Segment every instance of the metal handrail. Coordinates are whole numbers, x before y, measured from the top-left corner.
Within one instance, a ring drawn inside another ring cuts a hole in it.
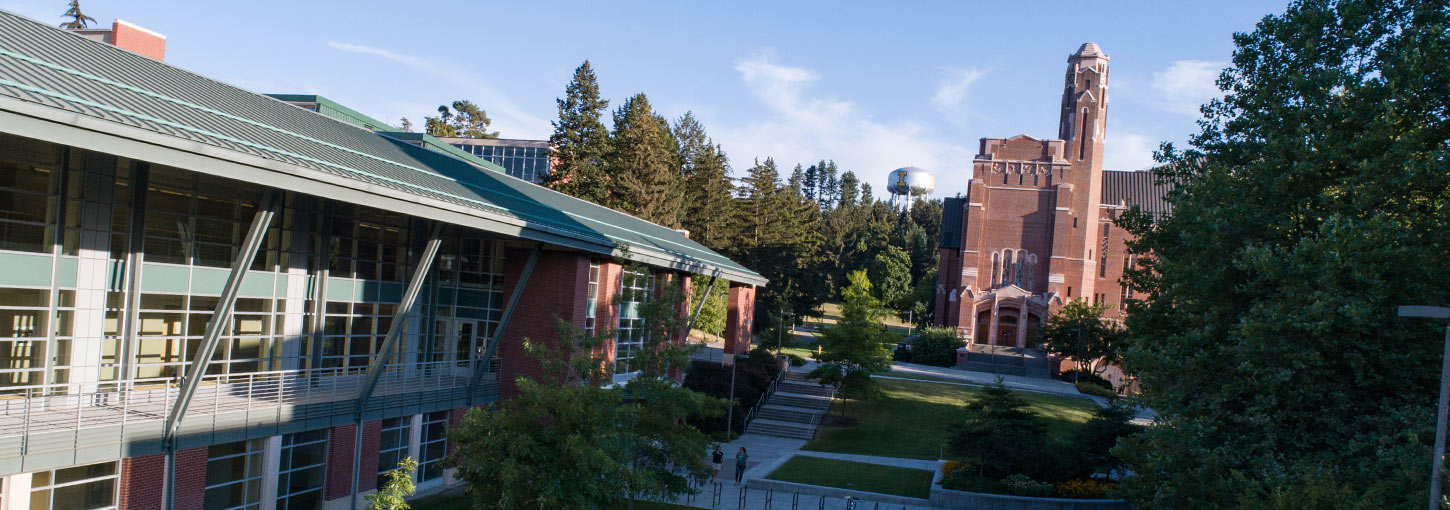
[[[0,437],[23,435],[21,451],[28,452],[30,435],[51,432],[74,431],[99,427],[160,422],[171,410],[179,393],[179,379],[167,377],[43,384],[0,388]],[[335,367],[205,375],[186,415],[190,418],[244,412],[248,424],[254,419],[285,421],[283,407],[331,403],[356,399],[366,367]],[[474,370],[482,368],[474,360],[384,364],[376,394],[382,396],[403,395],[415,402],[451,400],[459,390],[466,391]],[[498,391],[500,358],[494,357],[485,375],[484,385],[494,394]]]
[[[746,428],[752,422],[759,410],[767,401],[774,392],[789,370],[788,367],[783,367],[773,380],[766,390],[747,413],[745,421]]]

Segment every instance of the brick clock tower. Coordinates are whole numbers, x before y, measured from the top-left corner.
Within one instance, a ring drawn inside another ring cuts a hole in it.
[[[1082,299],[1099,302],[1118,294],[1117,270],[1107,279],[1110,220],[1121,207],[1104,203],[1103,153],[1108,94],[1109,57],[1089,41],[1068,58],[1057,139],[1043,140],[1024,135],[1007,138],[983,138],[972,165],[972,178],[963,193],[945,200],[935,312],[936,323],[954,328],[972,344],[1030,346],[1039,321],[1071,299]],[[1121,235],[1112,237],[1114,252],[1123,252]]]

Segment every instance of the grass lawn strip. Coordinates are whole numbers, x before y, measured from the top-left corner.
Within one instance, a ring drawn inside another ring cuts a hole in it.
[[[794,456],[768,475],[767,479],[773,480],[924,499],[929,498],[929,492],[934,473],[932,471],[807,456]]]
[[[930,460],[937,460],[947,439],[947,426],[964,418],[964,403],[980,394],[980,388],[931,382],[881,379],[875,383],[883,392],[883,396],[866,401],[850,400],[846,405],[846,416],[857,421],[854,427],[820,427],[817,438],[803,446],[804,450]],[[1030,404],[1030,409],[1043,417],[1049,436],[1066,437],[1088,420],[1097,406],[1092,400],[1043,393],[1017,392]],[[839,416],[841,402],[837,400],[829,411]]]
[[[413,510],[454,510],[471,508],[472,502],[469,495],[462,492],[451,491],[446,493],[408,502]],[[635,502],[634,510],[689,510],[695,508],[674,504],[641,500]],[[620,510],[629,508],[627,500],[614,507]]]

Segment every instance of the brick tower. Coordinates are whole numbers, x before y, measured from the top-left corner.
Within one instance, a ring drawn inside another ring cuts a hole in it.
[[[1104,207],[1103,174],[1102,164],[1107,100],[1108,56],[1089,41],[1069,57],[1065,79],[1058,140],[1041,140],[1023,134],[1009,138],[982,138],[973,163],[973,177],[960,197],[945,199],[935,317],[937,324],[953,327],[972,343],[1023,347],[1031,343],[1037,324],[1049,313],[1073,298],[1096,298],[1105,275],[1098,269],[1107,244]]]

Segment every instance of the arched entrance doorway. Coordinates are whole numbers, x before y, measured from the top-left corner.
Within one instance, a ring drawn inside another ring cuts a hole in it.
[[[991,317],[990,310],[983,310],[977,314],[974,341],[973,343],[979,345],[991,345],[990,330],[990,323]]]
[[[997,335],[995,345],[1004,346],[1016,346],[1017,342],[1018,318],[1014,315],[1007,315],[1003,314],[998,317]]]

